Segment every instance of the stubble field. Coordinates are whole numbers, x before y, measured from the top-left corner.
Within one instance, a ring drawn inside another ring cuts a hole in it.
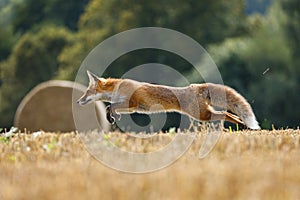
[[[204,133],[199,132],[197,137],[187,152],[170,166],[155,172],[143,174],[131,174],[117,171],[105,166],[88,153],[81,141],[75,133],[54,133],[40,132],[33,134],[17,133],[8,137],[1,136],[0,145],[0,199],[126,199],[300,199],[300,130],[277,130],[269,131],[255,131],[223,132],[221,137],[217,144],[209,155],[202,160],[197,157]],[[163,147],[171,141],[175,134],[158,134],[153,137],[150,143],[143,142],[142,139],[131,137],[127,134],[112,132],[105,142],[113,142],[118,141],[118,146],[129,151],[146,152],[150,149]]]

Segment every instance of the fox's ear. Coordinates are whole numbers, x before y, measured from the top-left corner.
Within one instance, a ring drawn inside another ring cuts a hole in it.
[[[96,82],[100,80],[100,81],[105,83],[106,81],[106,79],[102,78],[100,78],[96,75],[88,70],[87,71],[87,72],[89,79],[90,84],[95,85]]]
[[[89,83],[93,85],[100,79],[99,77],[88,70],[87,69],[87,73],[89,78]]]

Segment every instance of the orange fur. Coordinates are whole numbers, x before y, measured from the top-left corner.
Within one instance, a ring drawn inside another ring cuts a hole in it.
[[[196,84],[192,84],[186,87],[173,87],[161,85],[157,85],[136,81],[129,79],[107,79],[99,78],[95,75],[89,72],[90,84],[86,92],[77,102],[83,105],[91,100],[89,99],[106,101],[111,103],[111,112],[116,113],[129,113],[136,112],[143,113],[166,112],[170,112],[174,111],[186,114],[195,119],[201,121],[224,120],[235,123],[245,124],[247,126],[252,129],[260,129],[250,105],[242,96],[233,89],[229,87],[212,83]],[[238,115],[238,116],[225,111],[217,111],[212,107],[219,107],[227,109]],[[90,79],[94,77],[94,81]],[[93,96],[93,98],[89,98],[89,96]]]

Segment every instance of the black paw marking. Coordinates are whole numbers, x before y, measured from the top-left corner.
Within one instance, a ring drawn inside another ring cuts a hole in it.
[[[106,117],[109,123],[114,124],[115,123],[115,119],[112,115],[111,105],[110,107],[110,105],[106,107]]]
[[[111,106],[112,105],[110,105],[106,107],[106,117],[109,122],[109,123],[113,124],[115,123],[115,119],[119,120],[121,119],[121,115],[117,113],[112,111]]]

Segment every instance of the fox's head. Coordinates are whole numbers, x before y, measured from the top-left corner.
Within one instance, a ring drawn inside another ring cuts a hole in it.
[[[96,75],[92,73],[89,71],[87,71],[87,72],[89,79],[89,85],[83,96],[77,101],[78,104],[83,105],[90,103],[97,100],[107,101],[107,102],[111,101],[112,94],[114,89],[114,86],[110,84],[107,84],[108,80],[104,78],[100,78]]]

